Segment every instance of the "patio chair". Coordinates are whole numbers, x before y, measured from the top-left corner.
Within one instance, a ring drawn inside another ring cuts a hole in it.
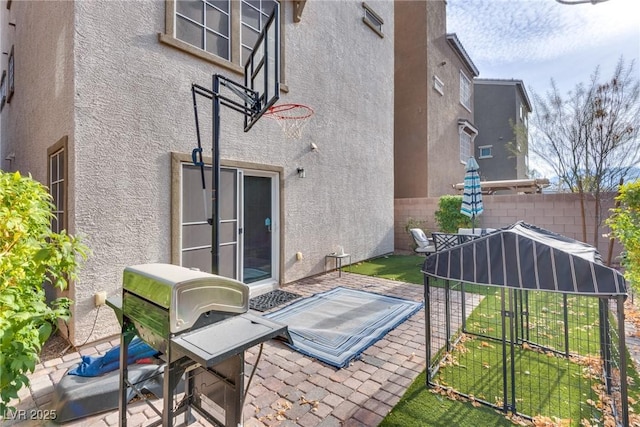
[[[436,252],[449,249],[456,246],[466,242],[470,241],[480,236],[468,234],[457,234],[449,233],[433,232],[432,236],[435,247]]]
[[[409,230],[416,245],[414,251],[419,254],[423,254],[426,256],[435,252],[436,248],[432,241],[427,237],[422,229],[418,228],[414,228]]]

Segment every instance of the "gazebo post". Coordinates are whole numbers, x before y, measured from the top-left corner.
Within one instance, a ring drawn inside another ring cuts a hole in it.
[[[502,335],[502,361],[503,359],[502,367],[503,371],[502,375],[503,385],[503,406],[502,410],[506,412],[511,408],[507,401],[508,395],[508,375],[507,364],[503,362],[507,360],[506,340],[507,340],[507,323],[506,319],[510,315],[507,309],[507,306],[505,300],[505,287],[500,287],[501,294],[501,298],[500,305],[501,303]]]
[[[425,336],[426,342],[425,344],[427,373],[426,378],[426,385],[428,388],[431,375],[431,366],[430,362],[431,356],[431,324],[430,320],[431,316],[430,303],[430,291],[429,276],[425,274],[423,275],[424,287],[425,313]]]
[[[624,314],[624,307],[625,295],[619,295],[616,297],[617,301],[617,311],[618,333],[618,347],[620,355],[620,397],[622,409],[622,419],[626,426],[629,423],[628,392],[628,385],[626,380],[627,376],[626,341]]]
[[[607,394],[611,395],[611,382],[612,378],[611,369],[611,342],[609,334],[609,325],[607,299],[603,298],[598,298],[599,308],[600,334],[600,343],[601,355],[604,366],[604,377],[606,390]]]
[[[446,332],[445,330],[446,348],[447,352],[451,351],[451,309],[450,304],[451,306],[450,295],[450,281],[445,279],[445,324]]]
[[[569,332],[568,328],[569,323],[568,312],[568,299],[567,294],[562,294],[564,307],[563,314],[564,329],[565,351],[565,357],[569,358],[570,354],[569,341]]]

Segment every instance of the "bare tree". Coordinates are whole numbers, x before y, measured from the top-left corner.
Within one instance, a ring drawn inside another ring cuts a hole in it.
[[[581,194],[581,204],[583,241],[587,241],[586,217],[585,212],[586,195],[591,194],[594,201],[595,223],[593,231],[593,244],[597,245],[599,230],[602,220],[601,203],[604,192],[614,192],[621,179],[626,178],[632,168],[637,167],[640,162],[640,84],[633,60],[627,65],[621,56],[610,80],[601,81],[598,66],[587,84],[580,83],[564,97],[560,94],[555,82],[551,79],[551,88],[543,97],[534,93],[534,112],[531,123],[532,127],[528,140],[528,149],[552,168],[564,190]],[[516,129],[516,134],[522,134],[523,129]]]

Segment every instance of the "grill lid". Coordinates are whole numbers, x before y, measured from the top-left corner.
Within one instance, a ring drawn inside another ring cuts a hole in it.
[[[169,264],[152,263],[130,266],[125,268],[123,278],[123,290],[164,309],[168,312],[170,333],[176,333],[190,329],[202,314],[211,311],[230,313],[244,313],[248,310],[249,302],[249,287],[241,282],[228,278]],[[129,316],[126,302],[123,307],[124,314]]]

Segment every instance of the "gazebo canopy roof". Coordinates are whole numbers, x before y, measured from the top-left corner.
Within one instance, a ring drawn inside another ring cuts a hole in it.
[[[529,290],[549,291],[576,294],[588,294],[596,296],[626,295],[626,283],[620,272],[604,265],[600,256],[595,248],[586,244],[523,222],[517,223],[453,248],[435,253],[426,259],[422,271],[427,275],[444,279],[486,285],[498,286]]]

